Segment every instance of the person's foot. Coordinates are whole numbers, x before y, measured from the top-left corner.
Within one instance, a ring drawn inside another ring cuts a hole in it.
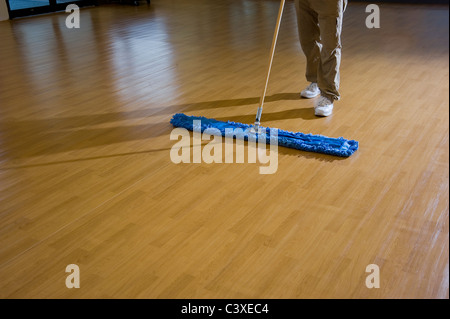
[[[333,106],[333,101],[322,95],[321,95],[319,99],[317,101],[314,108],[315,110],[315,115],[317,116],[321,116],[325,117],[328,116],[332,114],[334,105]]]
[[[302,92],[301,90],[301,95],[302,97],[310,99],[315,97],[319,95],[320,94],[320,90],[317,84],[318,83],[311,82]]]

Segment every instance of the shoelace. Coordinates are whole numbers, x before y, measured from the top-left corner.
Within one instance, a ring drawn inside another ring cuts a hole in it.
[[[330,100],[327,98],[323,96],[321,96],[318,101],[317,106],[320,107],[326,106],[332,104]]]
[[[308,91],[316,91],[318,88],[316,83],[311,83],[307,88]]]

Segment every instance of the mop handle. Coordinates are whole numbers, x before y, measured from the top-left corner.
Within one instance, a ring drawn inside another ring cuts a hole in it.
[[[283,11],[285,2],[285,0],[281,0],[281,2],[278,14],[276,26],[275,30],[271,47],[271,52],[270,56],[268,69],[264,88],[262,95],[260,99],[259,106],[257,111],[255,123],[255,127],[258,129],[259,127],[262,113],[264,101],[266,93],[269,80],[274,54],[277,40]]]

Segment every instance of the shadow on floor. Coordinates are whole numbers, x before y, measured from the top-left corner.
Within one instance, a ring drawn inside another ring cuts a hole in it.
[[[171,118],[167,117],[167,122],[162,122],[133,125],[122,125],[103,127],[94,127],[103,124],[149,118],[160,115],[172,115],[178,112],[193,112],[216,108],[255,104],[255,113],[260,98],[253,97],[249,98],[212,101],[145,109],[126,112],[115,112],[103,114],[83,115],[68,117],[27,120],[4,120],[0,122],[0,130],[4,152],[4,156],[15,158],[25,158],[84,149],[124,142],[147,139],[168,135],[172,129],[172,125],[168,122]],[[263,121],[267,122],[287,119],[300,119],[309,120],[316,119],[312,107],[272,112],[269,105],[266,105]],[[280,93],[266,97],[266,103],[284,100],[301,100],[299,93]],[[228,120],[250,124],[254,122],[254,114],[219,118],[216,118],[224,121]]]
[[[0,167],[0,171],[16,169],[48,166],[62,164],[67,164],[87,161],[107,159],[111,158],[131,156],[140,155],[145,155],[158,152],[164,151],[169,152],[172,147],[164,148],[141,151],[112,154],[97,156],[80,158],[58,161],[37,163],[21,165],[10,166]],[[278,147],[278,154],[284,156],[295,156],[301,158],[311,159],[319,161],[328,162],[343,161],[347,158],[318,153],[309,152],[283,147]],[[201,145],[209,144],[209,141],[204,141]],[[266,149],[268,150],[271,148],[267,144]],[[172,142],[175,144],[175,141]],[[192,132],[191,135],[192,138]]]

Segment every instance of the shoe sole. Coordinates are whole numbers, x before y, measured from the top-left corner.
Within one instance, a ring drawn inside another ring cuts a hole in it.
[[[315,115],[321,117],[325,117],[329,116],[333,113],[332,109],[331,111],[325,112],[319,111],[315,111]]]
[[[305,98],[310,99],[314,98],[320,95],[320,92],[314,95],[306,95],[302,93],[300,93],[301,97]]]

